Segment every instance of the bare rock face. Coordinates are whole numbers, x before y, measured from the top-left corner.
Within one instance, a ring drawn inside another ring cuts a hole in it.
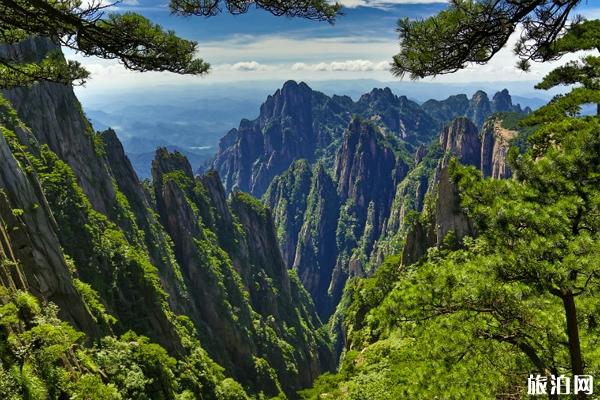
[[[465,116],[471,120],[477,127],[481,127],[485,121],[492,113],[492,106],[486,93],[482,91],[477,91],[473,96],[470,101],[468,109]]]
[[[340,98],[332,99],[319,92],[312,91],[306,84],[288,81],[283,87],[267,99],[261,107],[259,116],[255,121],[242,120],[238,129],[231,130],[222,140],[219,147],[219,152],[213,165],[222,177],[225,188],[229,191],[237,189],[262,197],[274,177],[283,172],[296,160],[301,159],[314,160],[316,150],[326,148],[336,137],[341,135],[343,127],[350,118],[350,114],[337,104]]]
[[[362,122],[356,118],[350,125],[341,147],[336,158],[335,177],[338,186],[337,190],[342,202],[349,200],[355,209],[357,217],[364,223],[366,218],[369,205],[373,202],[376,215],[374,219],[376,233],[380,231],[385,217],[388,213],[393,198],[394,178],[394,173],[396,166],[396,159],[392,149],[383,143],[383,137],[371,124]]]
[[[479,132],[476,126],[467,118],[462,117],[456,119],[443,130],[439,140],[441,148],[447,155],[443,163],[446,163],[450,157],[456,157],[463,165],[471,165],[479,167],[481,160],[481,142],[479,136]]]
[[[510,145],[510,141],[516,137],[517,133],[502,127],[500,120],[495,119],[487,122],[482,129],[481,138],[482,143],[481,152],[481,171],[484,176],[496,179],[503,179],[510,178],[512,174],[507,163],[507,156]]]
[[[0,224],[4,257],[16,263],[15,269],[3,277],[2,281],[7,283],[7,287],[13,286],[20,289],[28,290],[37,297],[46,301],[51,301],[60,306],[60,316],[86,332],[93,337],[100,335],[100,330],[94,321],[73,284],[73,280],[56,233],[57,226],[35,174],[27,171],[27,161],[23,159],[19,162],[15,158],[4,136],[0,133],[0,159],[2,163],[0,170]],[[5,127],[0,121],[0,127]]]
[[[514,112],[519,113],[523,112],[519,104],[513,106],[512,98],[507,89],[503,89],[502,91],[496,93],[493,98],[491,104],[492,111],[495,113],[510,112]]]
[[[441,246],[445,244],[451,246],[457,246],[465,236],[473,235],[475,232],[473,224],[460,207],[460,197],[457,189],[449,173],[448,167],[444,167],[441,172],[437,188],[438,196],[436,207],[435,224],[436,232],[436,245]],[[444,243],[449,232],[452,232],[454,237],[450,239],[450,243]]]
[[[83,113],[81,106],[74,93],[72,87],[48,82],[43,82],[31,87],[17,88],[1,92],[17,112],[21,120],[25,121],[40,144],[45,144],[72,168],[82,189],[96,210],[104,214],[109,214],[114,208],[116,195],[104,160],[96,155],[101,151],[93,140],[93,130]],[[0,54],[4,58],[13,59],[19,62],[29,62],[42,60],[49,52],[60,52],[60,47],[48,38],[30,38],[17,45],[0,45]]]

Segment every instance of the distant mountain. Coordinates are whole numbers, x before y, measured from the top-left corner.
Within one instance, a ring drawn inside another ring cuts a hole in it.
[[[486,118],[496,112],[522,112],[521,107],[513,104],[507,89],[496,93],[491,102],[485,92],[479,91],[469,100],[466,95],[452,96],[445,100],[430,100],[421,105],[403,96],[396,96],[389,88],[375,89],[363,95],[356,102],[347,96],[329,96],[311,89],[307,84],[288,81],[262,104],[259,117],[254,120],[242,120],[238,128],[230,131],[221,139],[217,155],[212,165],[220,174],[228,191],[238,189],[262,197],[273,178],[287,169],[295,160],[305,159],[312,163],[320,159],[328,168],[333,165],[335,155],[343,140],[343,134],[354,114],[370,121],[386,133],[389,139],[396,141],[398,149],[413,154],[420,146],[429,144],[442,126],[454,118],[460,116],[469,116],[480,128]]]
[[[84,110],[96,130],[115,129],[123,143],[128,156],[139,161],[134,163],[134,167],[140,176],[146,178],[150,168],[149,155],[159,146],[188,150],[198,147],[218,148],[219,139],[242,118],[252,119],[257,117],[262,100],[282,86],[283,82],[274,80],[225,83],[200,83],[189,85],[159,85],[148,87],[115,89],[103,91],[93,87],[77,87],[76,91],[83,104]],[[311,87],[330,96],[350,96],[355,101],[375,87],[389,87],[393,93],[404,93],[407,98],[420,104],[430,99],[443,100],[458,93],[472,94],[482,89],[491,95],[495,90],[491,83],[471,84],[408,82],[383,82],[375,80],[336,80],[332,81],[316,81],[309,83]],[[534,109],[547,102],[553,93],[533,92],[534,82],[502,82],[510,91],[514,102]],[[193,150],[191,163],[195,168],[202,164],[196,163]]]
[[[263,198],[273,212],[280,249],[289,267],[296,269],[301,280],[312,296],[321,318],[327,319],[334,313],[349,277],[367,275],[387,254],[407,252],[406,258],[417,258],[431,243],[436,244],[439,236],[454,228],[464,235],[468,230],[450,208],[453,200],[440,197],[440,230],[411,241],[420,231],[411,225],[410,214],[421,211],[437,195],[436,189],[445,176],[444,168],[452,155],[464,163],[478,167],[487,177],[503,178],[511,175],[506,163],[507,148],[516,133],[501,126],[505,116],[519,118],[530,111],[513,104],[508,90],[499,91],[490,99],[484,91],[478,91],[470,98],[463,94],[451,96],[444,100],[430,100],[420,105],[404,96],[396,96],[389,88],[372,90],[355,101],[346,96],[328,96],[313,90],[306,84],[290,81],[266,100],[257,119],[252,121],[244,120],[222,139],[213,166],[221,175],[226,189],[247,191]],[[450,188],[441,186],[450,195]]]

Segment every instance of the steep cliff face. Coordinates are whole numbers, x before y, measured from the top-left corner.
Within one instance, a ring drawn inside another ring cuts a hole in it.
[[[492,106],[486,93],[482,91],[477,91],[473,96],[470,101],[468,109],[466,113],[466,117],[470,119],[477,127],[481,127],[488,116],[492,114]]]
[[[424,255],[428,248],[435,246],[458,246],[464,236],[475,234],[473,224],[462,210],[460,206],[460,197],[449,171],[449,160],[455,159],[462,164],[482,168],[484,156],[487,161],[488,155],[485,151],[486,141],[482,139],[476,126],[467,118],[461,117],[456,119],[443,129],[439,138],[439,145],[441,156],[430,176],[427,186],[427,203],[413,210],[421,212],[420,216],[412,221],[405,231],[404,242],[402,249],[402,262],[406,264],[414,263]],[[393,232],[395,226],[391,226]]]
[[[336,156],[333,178],[327,173],[323,163],[317,164],[313,173],[305,161],[296,163],[285,173],[274,180],[267,194],[267,203],[272,205],[284,239],[280,244],[291,256],[287,264],[297,270],[301,280],[313,297],[317,310],[322,318],[328,318],[339,299],[346,280],[349,276],[364,275],[364,264],[383,228],[385,220],[389,214],[396,184],[404,178],[410,167],[394,153],[392,145],[374,124],[357,118],[350,123]]]
[[[265,201],[272,211],[277,229],[278,240],[282,254],[287,265],[291,266],[294,261],[298,239],[298,235],[302,226],[307,204],[308,195],[311,189],[312,169],[308,161],[303,159],[294,162],[290,168],[282,174],[274,178],[265,196]]]
[[[110,214],[114,208],[115,192],[102,158],[96,156],[97,145],[93,140],[93,130],[84,115],[80,105],[71,87],[47,82],[43,82],[32,87],[15,89],[3,92],[4,97],[8,100],[17,112],[22,121],[26,121],[27,125],[40,144],[45,144],[72,168],[79,184],[95,209],[104,214]],[[0,45],[0,53],[2,57],[24,62],[38,61],[51,52],[60,52],[60,47],[47,38],[31,38],[22,42],[17,46]]]
[[[196,178],[186,158],[160,149],[153,166],[154,181],[151,191],[141,185],[113,130],[94,134],[70,88],[44,83],[6,93],[16,111],[0,96],[0,283],[11,290],[26,290],[43,302],[57,303],[60,316],[93,339],[108,335],[101,343],[120,340],[112,336],[134,331],[157,343],[152,351],[178,358],[167,361],[173,381],[160,389],[168,399],[185,390],[199,398],[219,398],[235,392],[239,399],[245,391],[225,373],[243,383],[248,393],[295,398],[295,391],[308,385],[322,372],[333,367],[333,358],[308,295],[294,275],[290,275],[278,248],[270,211],[249,196],[238,194],[229,202],[219,176],[213,171]],[[21,46],[1,48],[23,60],[41,56],[57,47],[45,39],[26,40]],[[288,106],[272,103],[269,107],[291,117],[302,127],[306,118],[290,106],[301,100],[287,94]],[[140,389],[154,393],[155,388]]]
[[[322,319],[326,320],[335,307],[335,301],[330,290],[333,270],[336,263],[337,254],[336,231],[339,216],[340,202],[334,182],[321,163],[317,164],[312,180],[302,227],[298,235],[298,241],[292,266],[296,270],[301,281],[310,294]]]
[[[349,110],[345,110],[339,103],[341,99],[328,97],[321,93],[313,91],[305,84],[289,81],[261,106],[259,117],[253,121],[242,120],[238,129],[230,131],[222,140],[219,147],[219,152],[213,165],[222,177],[225,187],[229,191],[235,188],[262,197],[273,178],[287,169],[296,159],[307,159],[314,162],[317,150],[327,152],[329,146],[341,136],[343,129],[350,117]]]
[[[354,106],[355,113],[366,119],[371,120],[381,128],[387,130],[412,145],[417,145],[421,143],[426,143],[435,135],[437,127],[437,122],[416,103],[410,100],[405,96],[395,96],[389,88],[384,89],[374,89],[369,93],[363,95]]]
[[[481,162],[481,142],[478,129],[469,119],[462,117],[456,119],[445,128],[443,130],[439,139],[441,149],[446,155],[441,163],[447,164],[448,159],[455,156],[461,164],[479,167]]]
[[[209,354],[243,382],[256,390],[276,394],[280,388],[289,394],[295,389],[308,385],[320,373],[331,366],[331,355],[328,359],[324,340],[313,332],[320,324],[298,282],[290,278],[287,267],[280,254],[270,212],[256,200],[238,191],[228,203],[217,173],[211,172],[202,178],[194,177],[188,161],[180,153],[170,153],[161,148],[157,153],[153,166],[153,178],[157,209],[162,222],[173,241],[176,257],[182,268],[184,280],[198,313],[188,315],[195,320]],[[261,375],[257,370],[263,362],[272,368],[275,378],[269,374]],[[292,335],[284,326],[293,327],[302,335]],[[291,362],[295,367],[296,373],[289,373],[287,366]]]
[[[482,145],[481,150],[481,171],[484,176],[496,179],[503,179],[508,178],[512,175],[510,169],[507,163],[507,154],[510,147],[510,141],[514,139],[518,133],[503,127],[499,119],[496,119],[487,121],[482,129],[481,136]]]
[[[512,98],[506,88],[501,91],[496,93],[493,97],[491,104],[492,113],[512,112],[519,113],[523,112],[519,104],[513,106]]]
[[[340,199],[344,206],[342,211],[347,222],[342,222],[345,226],[340,226],[345,232],[340,236],[341,242],[340,252],[349,252],[360,243],[362,254],[370,254],[375,239],[381,234],[385,220],[389,214],[396,184],[404,178],[408,169],[401,160],[397,161],[392,148],[384,142],[384,137],[370,124],[355,119],[349,127],[342,146],[336,159],[335,178]],[[362,275],[362,266],[357,253],[350,268],[351,273]]]
[[[1,279],[3,286],[29,291],[38,298],[53,302],[60,306],[61,311],[60,316],[92,336],[99,336],[100,330],[73,284],[73,278],[57,237],[57,225],[35,175],[26,159],[19,160],[14,157],[10,147],[6,140],[7,135],[16,145],[17,137],[11,135],[9,129],[18,127],[3,121],[0,125],[0,159],[2,163],[0,170],[0,223],[3,260],[2,264],[3,270]],[[0,112],[7,112],[5,104]]]
[[[181,153],[170,154],[164,148],[157,152],[152,171],[157,208],[162,224],[174,242],[174,253],[181,268],[185,281],[194,295],[192,299],[200,314],[191,315],[201,329],[201,334],[213,357],[220,356],[216,361],[228,368],[232,368],[256,350],[251,347],[252,341],[235,327],[233,310],[226,306],[227,292],[238,301],[233,304],[240,308],[236,315],[246,326],[251,322],[250,310],[243,300],[242,290],[234,279],[233,268],[226,260],[216,260],[212,263],[210,257],[218,257],[216,245],[205,228],[200,211],[205,212],[208,207],[207,199],[197,193],[195,181],[190,164]],[[234,355],[240,359],[228,360],[228,356]]]
[[[473,166],[496,178],[507,177],[506,154],[511,137],[505,133],[480,132],[480,127],[495,112],[519,112],[507,91],[497,92],[491,102],[484,91],[477,92],[471,99],[464,95],[453,96],[443,101],[429,101],[420,106],[404,97],[395,96],[390,89],[375,89],[355,102],[345,97],[333,96],[328,103],[340,118],[332,123],[336,137],[327,143],[325,148],[318,144],[302,155],[285,155],[285,171],[270,178],[270,185],[263,199],[273,211],[277,237],[286,264],[298,274],[300,280],[308,290],[322,319],[329,319],[333,327],[343,313],[343,305],[337,309],[349,277],[370,275],[388,254],[399,254],[403,263],[415,262],[434,246],[458,246],[463,236],[474,234],[473,226],[461,209],[459,193],[449,171],[450,160],[456,158],[460,163]],[[264,128],[266,122],[288,112],[286,104],[305,104],[309,93],[306,86],[287,83],[282,91],[301,86],[303,95],[298,97],[277,92],[261,109],[261,117],[254,122],[242,121],[241,128],[224,136],[214,166],[238,178],[245,173],[245,182],[251,182],[270,166],[280,154],[276,147],[265,143],[279,143],[279,128],[269,131]],[[305,119],[310,117],[308,112],[289,117],[299,128],[295,132],[317,143],[324,143],[315,134],[315,124],[321,124],[321,114],[312,113],[313,125],[310,129]],[[348,109],[355,115],[342,136],[338,123],[348,117]],[[243,148],[248,143],[260,144],[245,155]],[[252,168],[238,168],[242,159],[249,154],[246,161]],[[230,192],[234,185],[225,177],[226,190]],[[311,98],[328,99],[323,94]]]
[[[181,314],[186,314],[194,311],[194,306],[186,295],[187,289],[181,277],[180,267],[176,260],[171,247],[171,240],[160,223],[154,207],[140,183],[131,163],[126,156],[122,145],[114,131],[110,129],[99,134],[103,144],[107,162],[110,166],[110,171],[119,190],[127,199],[137,225],[143,232],[143,243],[148,252],[152,264],[157,267],[162,285],[169,296],[168,300],[172,309]]]

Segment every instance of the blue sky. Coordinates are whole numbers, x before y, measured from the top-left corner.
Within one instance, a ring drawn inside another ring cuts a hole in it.
[[[296,18],[275,17],[261,10],[252,10],[245,15],[235,16],[224,14],[209,18],[199,17],[180,17],[171,15],[165,0],[125,0],[115,7],[115,11],[136,11],[167,28],[175,30],[180,36],[199,41],[199,56],[213,66],[211,73],[204,77],[184,77],[166,73],[135,73],[126,71],[117,62],[82,57],[72,54],[67,55],[83,62],[92,73],[92,79],[88,84],[89,89],[158,84],[183,84],[278,79],[316,80],[355,79],[376,79],[382,81],[390,81],[395,79],[389,72],[389,62],[399,48],[395,27],[400,17],[423,18],[436,13],[446,7],[446,1],[426,0],[341,0],[345,6],[344,13],[333,25]],[[507,48],[488,65],[471,67],[456,74],[439,77],[435,81],[450,82],[532,81],[542,77],[552,66],[535,66],[532,73],[525,74],[514,69],[515,59]],[[589,17],[600,16],[600,8],[595,8],[585,1],[577,12]]]

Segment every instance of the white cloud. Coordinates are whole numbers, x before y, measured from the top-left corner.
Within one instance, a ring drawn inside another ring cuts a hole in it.
[[[221,65],[216,68],[221,69],[228,69],[234,71],[243,71],[247,72],[256,71],[268,71],[276,69],[276,67],[269,65],[259,63],[255,61],[245,61],[241,62],[238,62],[234,64],[227,64]]]
[[[338,0],[339,3],[346,7],[350,8],[354,8],[362,6],[365,7],[381,8],[385,8],[391,6],[401,4],[424,4],[447,3],[449,0]]]
[[[294,63],[291,68],[292,71],[314,71],[341,72],[345,71],[358,72],[381,71],[386,71],[390,69],[390,63],[387,61],[376,62],[360,59],[354,60],[338,61],[328,62],[324,62],[309,64],[302,62]]]

